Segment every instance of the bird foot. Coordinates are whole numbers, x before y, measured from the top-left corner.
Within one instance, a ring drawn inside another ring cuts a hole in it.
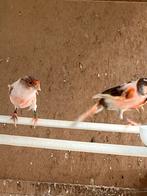
[[[139,126],[140,124],[128,118],[127,119],[127,123],[128,121],[129,125],[135,126]]]
[[[15,111],[11,116],[12,121],[13,119],[14,125],[16,128],[16,123],[18,119],[17,113]]]
[[[33,117],[32,122],[35,129],[38,119],[37,117]]]
[[[144,111],[144,107],[142,105],[141,107],[142,111]]]
[[[144,107],[142,105],[140,108],[136,108],[136,111],[139,113],[144,112]]]
[[[140,111],[137,107],[136,110],[139,114],[140,112]]]

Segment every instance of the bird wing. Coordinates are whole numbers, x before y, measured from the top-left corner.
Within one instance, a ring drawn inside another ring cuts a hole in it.
[[[113,98],[111,97],[116,98],[121,97],[125,98],[129,99],[127,98],[132,98],[134,95],[136,91],[136,82],[133,81],[133,82],[124,83],[124,84],[117,86],[111,88],[106,90],[101,93],[99,93],[93,96],[93,99],[100,98],[98,99],[105,98]]]
[[[125,97],[127,99],[134,98],[136,95],[135,91],[136,93],[136,89],[131,87],[127,89],[122,93],[121,97],[122,96]],[[138,94],[137,93],[137,95],[138,95]]]
[[[13,89],[13,86],[12,85],[8,85],[8,91],[9,95],[10,95]]]

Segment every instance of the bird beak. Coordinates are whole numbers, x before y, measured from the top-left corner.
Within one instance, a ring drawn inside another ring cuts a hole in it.
[[[145,95],[146,93],[147,95],[147,86],[144,86],[143,90]]]
[[[38,79],[36,82],[37,83],[36,87],[37,91],[41,91],[40,82]]]
[[[41,91],[41,89],[40,85],[39,85],[37,90],[40,91]]]

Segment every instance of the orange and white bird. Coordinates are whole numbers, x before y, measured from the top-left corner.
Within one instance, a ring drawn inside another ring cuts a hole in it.
[[[24,77],[19,79],[10,85],[8,85],[9,91],[9,95],[11,103],[14,105],[15,109],[13,115],[12,113],[12,118],[14,122],[14,123],[16,127],[17,114],[17,110],[20,108],[25,108],[29,107],[30,110],[31,108],[33,112],[33,116],[34,126],[37,120],[37,113],[36,111],[37,107],[36,100],[37,102],[36,96],[41,89],[40,86],[40,81],[36,79],[35,79],[31,76],[26,76]]]
[[[97,94],[94,97],[93,95],[93,99],[99,99],[97,103],[92,107],[84,113],[78,117],[77,121],[84,121],[85,119],[98,113],[105,109],[108,110],[112,110],[116,111],[119,115],[120,119],[124,119],[123,113],[126,111],[132,110],[134,109],[138,111],[139,111],[140,107],[142,110],[145,103],[146,105],[147,101],[147,78],[141,78],[136,81],[131,81],[115,87],[108,89],[101,93]],[[137,123],[127,118],[125,118],[130,124],[134,125],[138,124]]]

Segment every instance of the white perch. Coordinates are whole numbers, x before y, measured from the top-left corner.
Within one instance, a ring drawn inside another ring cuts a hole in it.
[[[140,127],[140,137],[143,143],[147,146],[147,125],[144,125]]]
[[[146,147],[136,146],[118,145],[110,144],[98,143],[82,142],[76,141],[58,140],[54,139],[38,138],[34,137],[18,136],[8,135],[0,134],[0,144],[5,145],[16,146],[23,147],[27,147],[40,148],[47,149],[60,150],[82,152],[95,153],[108,154],[119,155],[130,156],[143,157],[147,157],[147,149]]]
[[[73,129],[90,130],[97,131],[114,132],[131,133],[139,134],[140,133],[139,130],[140,126],[122,125],[115,124],[101,123],[97,123],[81,122],[75,123],[75,121],[56,120],[49,119],[38,119],[37,124],[36,126],[49,127],[56,128]],[[20,125],[32,125],[32,118],[20,117],[18,117],[18,121],[17,124]],[[0,115],[0,123],[7,124],[12,124],[13,122],[10,116],[8,116]]]

